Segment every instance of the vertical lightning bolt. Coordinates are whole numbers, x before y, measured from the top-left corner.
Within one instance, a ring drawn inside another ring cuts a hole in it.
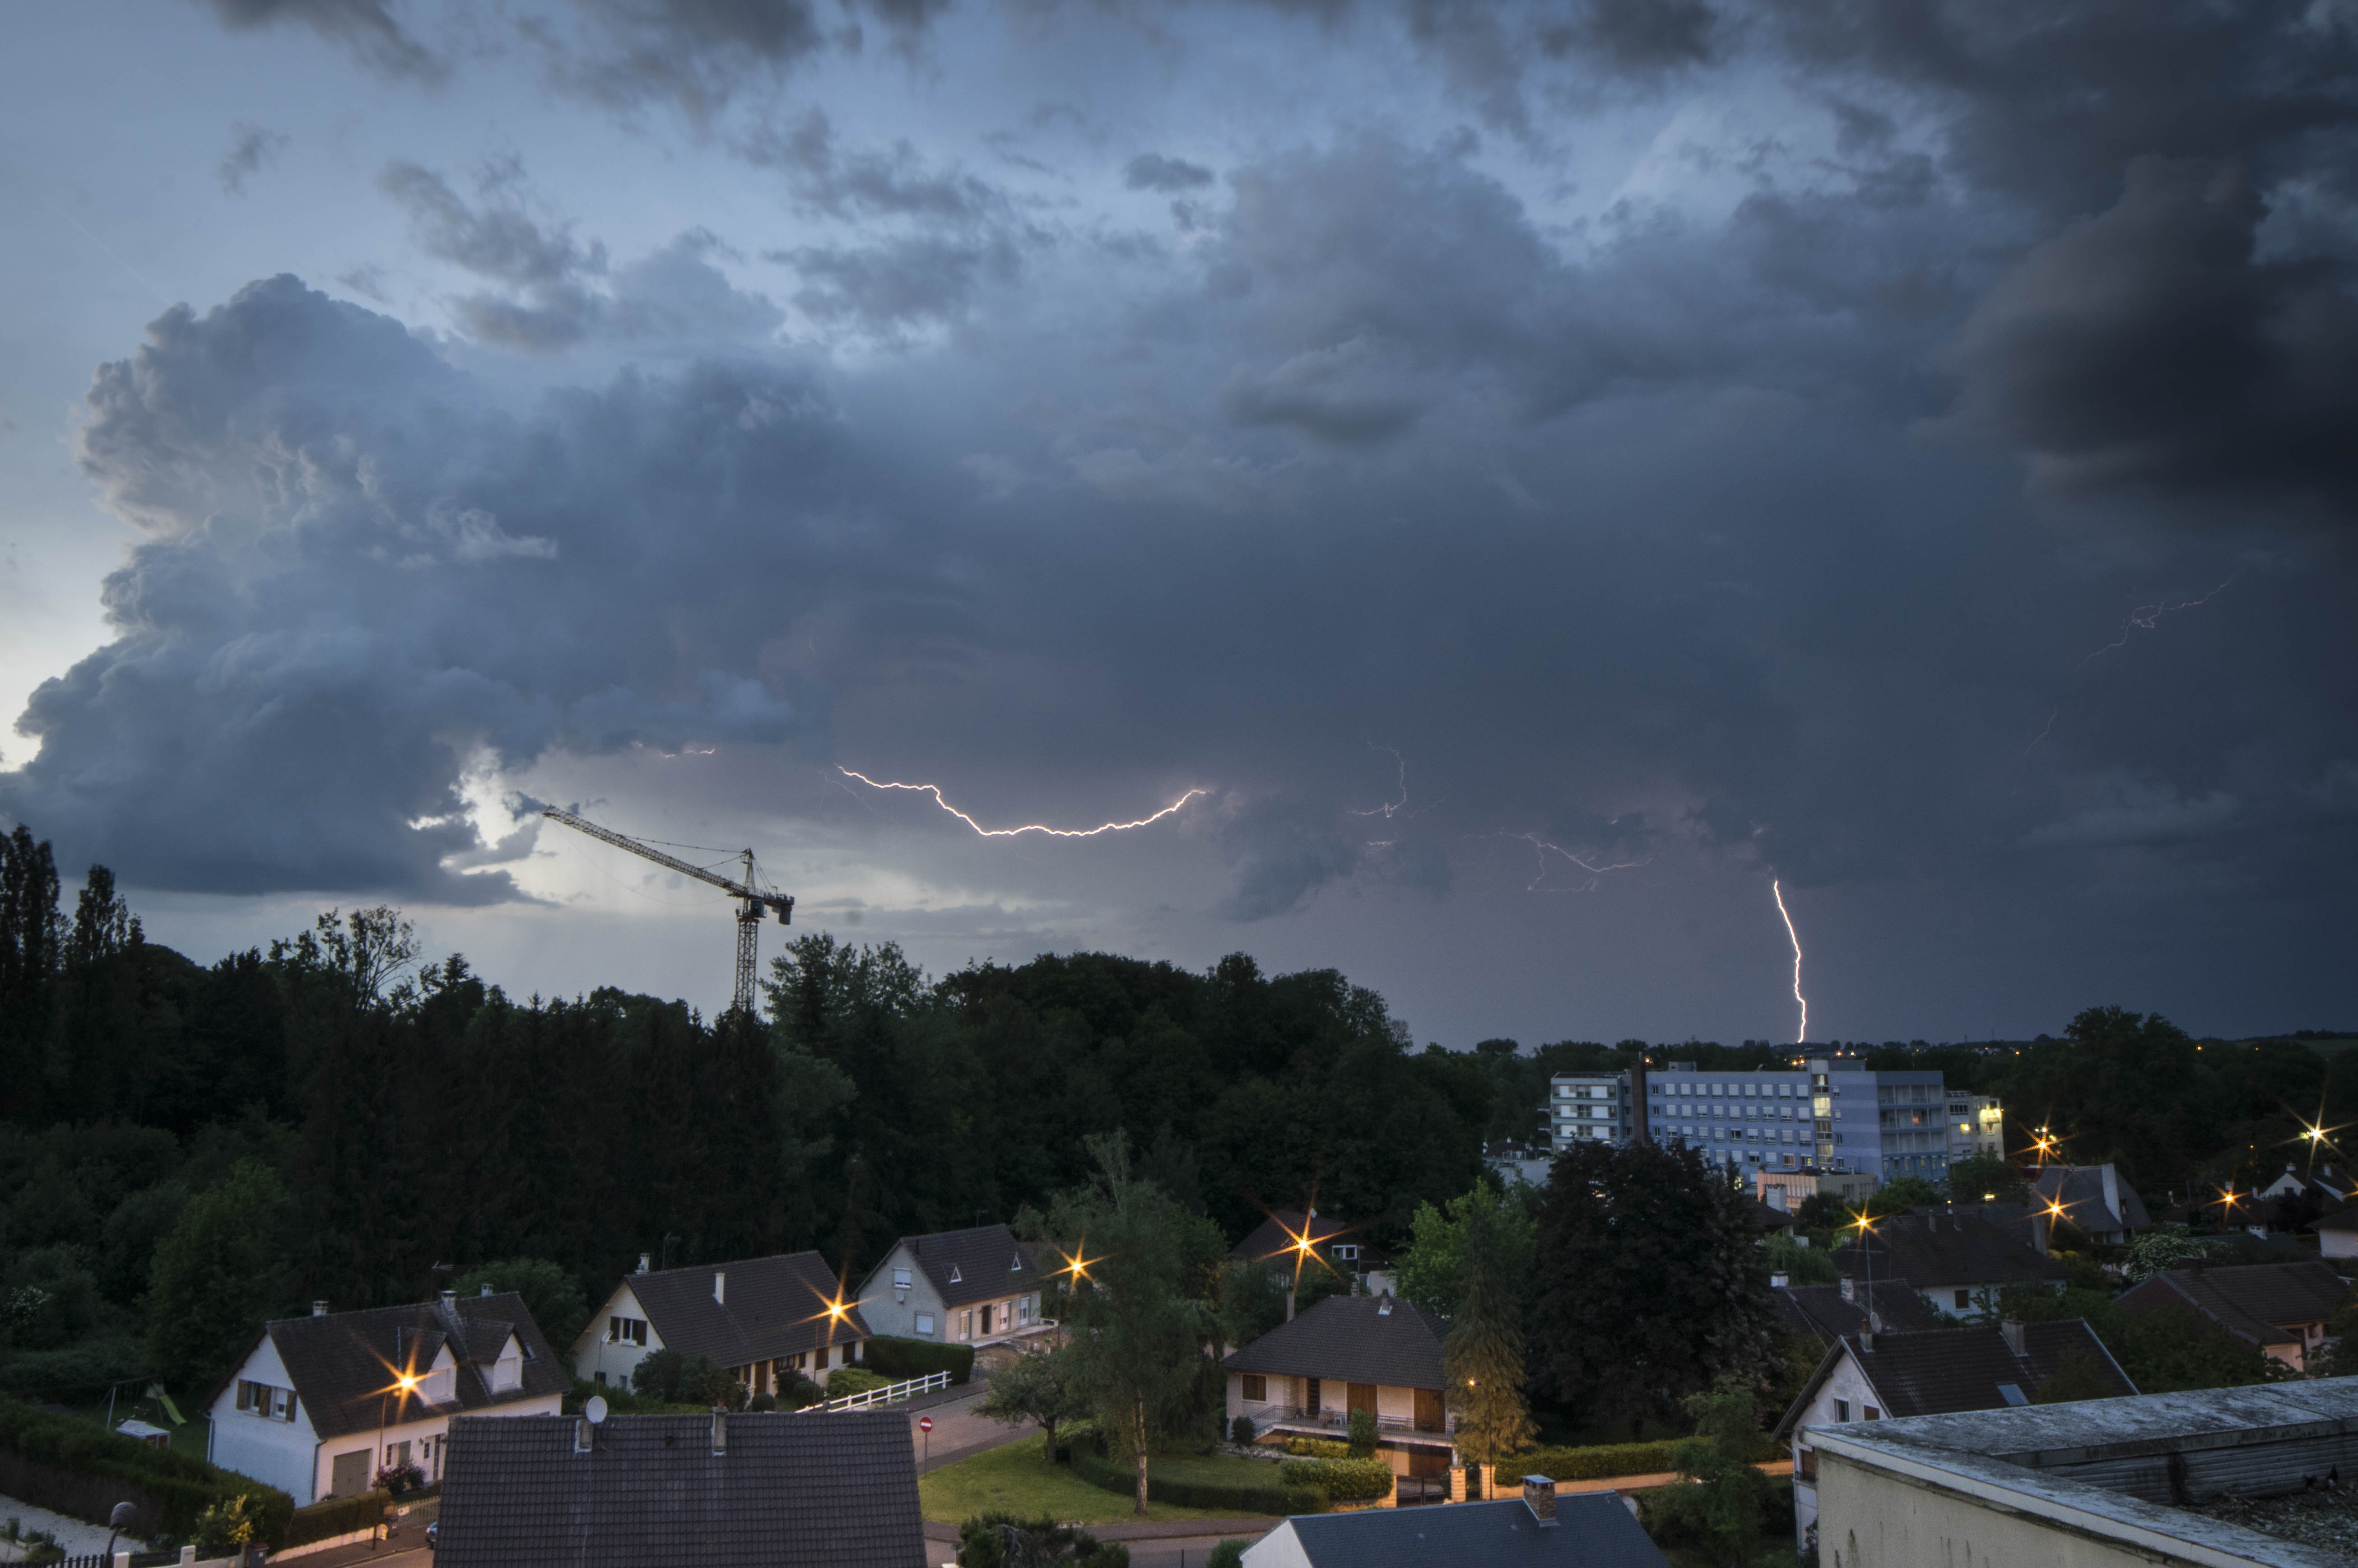
[[[1780,884],[1777,880],[1772,880],[1772,894],[1788,933],[1793,954],[1793,972],[1792,993],[1800,1007],[1800,1026],[1796,1044],[1806,1044],[1808,1016],[1808,1003],[1801,989],[1802,951],[1794,925],[1782,899]]]

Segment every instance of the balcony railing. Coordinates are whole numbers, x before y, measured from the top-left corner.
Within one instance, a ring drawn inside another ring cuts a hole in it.
[[[1264,1403],[1244,1405],[1241,1412],[1252,1421],[1257,1430],[1276,1427],[1341,1433],[1348,1431],[1348,1410],[1322,1407],[1314,1411],[1297,1405]],[[1379,1433],[1440,1436],[1454,1434],[1457,1421],[1454,1414],[1445,1414],[1437,1421],[1420,1421],[1378,1413],[1377,1422]]]

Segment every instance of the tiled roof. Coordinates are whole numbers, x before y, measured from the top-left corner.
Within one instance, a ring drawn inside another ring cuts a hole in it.
[[[1617,1493],[1559,1494],[1555,1527],[1543,1527],[1519,1496],[1478,1503],[1296,1517],[1287,1520],[1312,1568],[1451,1568],[1476,1563],[1509,1568],[1667,1568],[1667,1562]],[[1510,1484],[1501,1465],[1501,1487]]]
[[[2172,1308],[2199,1310],[2254,1345],[2300,1343],[2300,1336],[2288,1330],[2289,1326],[2324,1320],[2350,1292],[2350,1287],[2328,1264],[2310,1261],[2170,1270],[2148,1279],[2118,1298],[2122,1308],[2141,1313]]]
[[[725,1417],[723,1452],[715,1454],[710,1415],[612,1416],[595,1429],[591,1451],[577,1453],[578,1417],[543,1417],[454,1422],[441,1492],[435,1568],[644,1568],[650,1564],[696,1564],[698,1568],[923,1568],[931,1560],[924,1539],[907,1416],[893,1411],[816,1415],[733,1415]]]
[[[2118,1204],[2106,1203],[2103,1167],[2048,1166],[2039,1171],[2033,1186],[2042,1203],[2061,1201],[2065,1210],[2064,1221],[2084,1232],[2104,1233],[2149,1227],[2152,1223],[2139,1195],[2115,1173],[2115,1191]]]
[[[1897,1418],[1994,1409],[2036,1401],[2040,1386],[2079,1352],[2113,1388],[2107,1397],[2135,1396],[2137,1390],[2084,1321],[2074,1320],[2021,1325],[2025,1351],[2018,1357],[2007,1345],[2004,1329],[1996,1325],[1874,1335],[1870,1349],[1855,1336],[1840,1339],[1778,1426],[1779,1437],[1789,1435],[1834,1367],[1847,1355],[1877,1393],[1882,1417]]]
[[[870,1331],[854,1305],[838,1318],[824,1309],[838,1296],[838,1281],[816,1251],[807,1251],[630,1275],[625,1280],[664,1346],[687,1357],[706,1356],[722,1368],[735,1368],[870,1337]],[[722,1281],[716,1300],[716,1278]]]
[[[2032,1249],[2010,1227],[1969,1210],[1901,1216],[1877,1222],[1867,1247],[1873,1251],[1871,1271],[1866,1255],[1855,1243],[1833,1253],[1837,1268],[1846,1276],[1903,1279],[1919,1289],[1993,1285],[2067,1279],[2063,1265]]]
[[[1779,1209],[1753,1196],[1747,1195],[1742,1201],[1747,1217],[1757,1230],[1789,1229],[1795,1224],[1793,1217],[1785,1210]]]
[[[1295,1238],[1306,1235],[1314,1246],[1323,1254],[1338,1239],[1360,1248],[1356,1262],[1357,1271],[1383,1265],[1383,1260],[1363,1237],[1357,1236],[1355,1227],[1331,1216],[1280,1209],[1271,1211],[1267,1217],[1231,1249],[1230,1257],[1242,1261],[1278,1261],[1291,1258],[1296,1247]]]
[[[322,1439],[391,1423],[475,1411],[561,1393],[570,1386],[568,1374],[544,1338],[519,1295],[508,1293],[455,1299],[448,1317],[438,1301],[272,1321],[264,1329],[287,1370],[299,1403]],[[406,1394],[395,1381],[405,1368],[423,1377],[446,1344],[460,1364],[451,1379],[449,1399],[437,1402],[423,1397],[431,1386]],[[490,1369],[512,1331],[525,1352],[518,1388],[493,1393]]]
[[[901,1238],[899,1245],[907,1247],[946,1307],[954,1308],[1038,1289],[1039,1269],[1031,1250],[1016,1241],[1006,1225],[990,1226]]]
[[[1390,1297],[1329,1296],[1313,1304],[1294,1318],[1226,1357],[1224,1366],[1232,1370],[1439,1390],[1443,1388],[1442,1343],[1447,1322],[1412,1303]]]
[[[1844,1300],[1841,1285],[1787,1286],[1773,1292],[1780,1316],[1789,1326],[1814,1336],[1824,1345],[1866,1328],[1865,1286],[1853,1287],[1857,1301]],[[1938,1330],[1943,1326],[1939,1313],[1904,1281],[1877,1280],[1873,1288],[1873,1302],[1883,1331],[1898,1333]]]
[[[2358,1204],[2322,1217],[2307,1227],[2313,1231],[2350,1232],[2358,1230]]]

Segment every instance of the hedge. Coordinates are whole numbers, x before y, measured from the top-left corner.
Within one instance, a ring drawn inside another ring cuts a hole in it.
[[[1209,1510],[1228,1510],[1240,1515],[1281,1516],[1326,1512],[1328,1496],[1315,1487],[1294,1485],[1260,1487],[1185,1481],[1154,1475],[1150,1465],[1148,1494],[1150,1500]],[[1073,1444],[1069,1452],[1069,1465],[1076,1477],[1119,1495],[1135,1496],[1135,1469],[1115,1464],[1085,1442]]]
[[[825,1389],[825,1397],[831,1400],[864,1393],[889,1387],[899,1379],[889,1378],[872,1369],[857,1366],[838,1368],[829,1374]]]
[[[384,1511],[390,1503],[414,1504],[438,1496],[438,1484],[418,1488],[395,1499],[387,1490],[380,1489],[348,1497],[331,1498],[294,1510],[281,1550],[373,1528],[384,1520]]]
[[[1683,1438],[1653,1442],[1572,1447],[1543,1448],[1498,1464],[1498,1476],[1545,1475],[1555,1480],[1589,1480],[1676,1471],[1675,1450]],[[1779,1457],[1781,1451],[1773,1439],[1763,1433],[1747,1457],[1756,1461]]]
[[[1280,1480],[1288,1485],[1318,1489],[1334,1500],[1371,1500],[1392,1495],[1395,1476],[1387,1462],[1374,1457],[1345,1458],[1292,1459],[1279,1465]]]
[[[924,1340],[893,1336],[877,1336],[866,1342],[862,1357],[864,1365],[885,1377],[888,1382],[904,1381],[944,1371],[949,1371],[953,1384],[965,1385],[971,1377],[975,1357],[974,1346],[944,1345]]]
[[[1321,1459],[1336,1459],[1351,1457],[1349,1446],[1347,1443],[1296,1436],[1286,1438],[1283,1446],[1286,1454],[1299,1457]]]
[[[77,1515],[90,1515],[93,1490],[128,1489],[141,1509],[136,1529],[148,1537],[189,1538],[205,1509],[242,1494],[253,1497],[262,1542],[275,1550],[283,1545],[294,1504],[286,1493],[199,1459],[109,1433],[96,1423],[38,1411],[18,1400],[0,1395],[0,1459],[9,1459],[5,1490],[29,1503]],[[121,1497],[97,1503],[98,1518]]]

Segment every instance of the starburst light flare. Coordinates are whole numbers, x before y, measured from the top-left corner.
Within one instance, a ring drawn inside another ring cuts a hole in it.
[[[1177,812],[1197,795],[1208,795],[1207,789],[1192,788],[1170,805],[1144,817],[1133,821],[1107,823],[1087,829],[1063,829],[1037,823],[1002,828],[988,828],[946,801],[938,785],[874,780],[856,771],[838,766],[839,773],[878,790],[895,790],[929,794],[942,809],[966,824],[981,838],[997,838],[1035,834],[1057,838],[1082,838],[1146,827]]]

